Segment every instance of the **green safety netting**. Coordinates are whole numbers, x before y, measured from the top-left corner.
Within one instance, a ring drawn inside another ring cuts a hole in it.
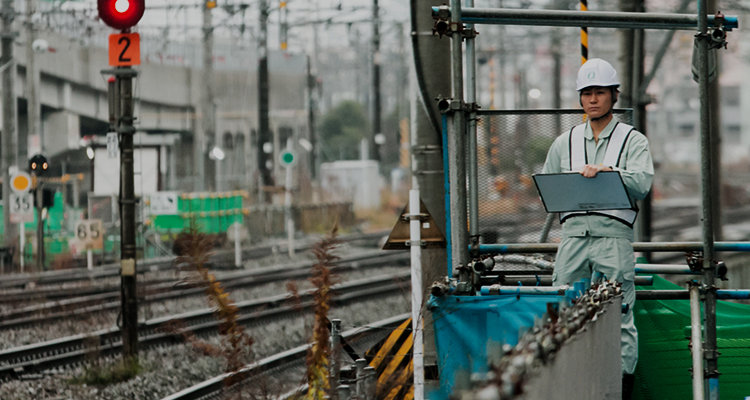
[[[633,399],[692,399],[691,353],[689,348],[690,324],[690,308],[688,300],[678,300],[660,301],[636,301],[635,312],[635,320],[639,335],[639,360],[636,372],[636,387]],[[750,305],[719,301],[717,305],[717,328],[719,357],[720,393],[722,399],[743,399],[750,394]],[[638,288],[646,290],[671,290],[683,288],[655,275],[653,286]]]

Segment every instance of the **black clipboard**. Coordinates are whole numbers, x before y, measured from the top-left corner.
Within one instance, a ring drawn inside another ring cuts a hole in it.
[[[628,194],[620,173],[616,171],[601,171],[593,178],[587,178],[577,172],[572,172],[549,174],[536,174],[532,176],[546,211],[550,213],[561,212],[607,210],[622,209],[633,209],[634,205]]]

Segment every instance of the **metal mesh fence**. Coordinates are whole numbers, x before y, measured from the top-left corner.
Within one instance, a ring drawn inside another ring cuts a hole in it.
[[[478,189],[479,193],[479,230],[483,243],[524,243],[539,242],[547,215],[532,179],[532,174],[541,172],[549,148],[557,136],[583,121],[583,110],[494,110],[477,112]],[[561,236],[560,225],[555,217],[547,242],[558,242]],[[632,124],[632,109],[614,111],[615,118],[624,123]]]

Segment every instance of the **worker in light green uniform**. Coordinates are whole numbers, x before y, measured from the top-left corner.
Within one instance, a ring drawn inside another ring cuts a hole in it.
[[[588,116],[588,122],[577,126],[557,138],[549,150],[542,173],[546,174],[577,171],[589,179],[601,171],[619,171],[631,200],[645,198],[651,188],[654,171],[647,138],[630,126],[618,122],[612,115],[612,109],[617,99],[619,83],[616,72],[610,64],[600,59],[591,59],[583,65],[579,71],[577,82],[581,105]],[[635,301],[634,275],[635,257],[632,243],[634,239],[633,224],[638,211],[635,207],[631,210],[602,210],[561,214],[562,238],[556,258],[553,279],[554,285],[571,284],[584,278],[595,278],[598,273],[622,283],[624,295],[623,302],[629,304],[629,312],[622,316],[621,341],[623,384],[623,399],[629,399],[634,383],[634,373],[638,357],[638,340],[632,312]]]

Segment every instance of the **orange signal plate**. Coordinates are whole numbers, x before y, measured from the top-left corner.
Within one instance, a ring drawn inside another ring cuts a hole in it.
[[[17,192],[26,192],[30,189],[32,185],[31,178],[27,173],[22,172],[14,174],[11,178],[11,189]]]
[[[140,55],[140,37],[138,33],[127,33],[125,34],[111,34],[109,37],[109,65],[114,66],[128,66],[139,65],[141,64]]]

